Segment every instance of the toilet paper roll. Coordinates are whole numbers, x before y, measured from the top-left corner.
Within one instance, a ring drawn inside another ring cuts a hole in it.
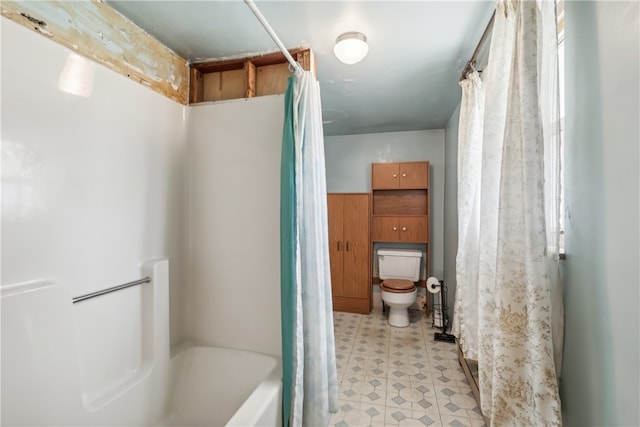
[[[426,282],[426,286],[429,292],[434,294],[440,292],[440,284],[439,280],[435,277],[434,278],[433,276],[428,278]]]

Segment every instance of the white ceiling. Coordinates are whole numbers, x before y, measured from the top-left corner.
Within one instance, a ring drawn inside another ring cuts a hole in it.
[[[255,1],[258,7],[287,48],[310,47],[316,55],[323,110],[324,131],[326,135],[340,135],[444,128],[460,99],[458,80],[465,63],[469,60],[493,11],[494,1],[480,0],[458,1]],[[252,55],[276,51],[275,45],[243,0],[216,1],[108,0],[110,5],[190,62]],[[337,36],[348,31],[361,31],[369,40],[369,53],[361,63],[350,65],[341,64],[333,54],[333,46]]]

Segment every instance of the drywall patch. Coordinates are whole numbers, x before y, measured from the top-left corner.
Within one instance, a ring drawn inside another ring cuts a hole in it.
[[[188,78],[189,72],[187,61],[176,54],[109,6],[98,0],[84,1],[19,1],[3,0],[1,4],[1,15],[39,33],[101,64],[182,104],[187,104],[189,82]]]

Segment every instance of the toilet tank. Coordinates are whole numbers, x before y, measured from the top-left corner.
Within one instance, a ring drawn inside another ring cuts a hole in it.
[[[420,272],[420,263],[422,255],[422,250],[402,249],[385,249],[381,248],[377,250],[379,274],[381,280],[390,279],[400,279],[409,280],[415,282],[419,280]]]

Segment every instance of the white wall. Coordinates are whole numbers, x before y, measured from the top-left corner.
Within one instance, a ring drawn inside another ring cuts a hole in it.
[[[443,271],[444,182],[444,130],[429,130],[325,137],[325,144],[327,191],[336,193],[351,192],[369,192],[371,188],[371,163],[415,161],[430,161],[431,172],[430,179],[430,205],[431,275],[442,277]]]
[[[245,349],[281,355],[280,315],[280,163],[283,121],[284,99],[281,95],[243,100],[237,100],[194,106],[189,110],[189,199],[189,236],[190,282],[185,313],[190,339],[220,346]]]
[[[565,283],[565,345],[561,392],[564,425],[572,426],[595,425],[640,425],[640,373],[639,262],[640,256],[639,177],[640,134],[638,126],[640,95],[640,8],[638,2],[591,2],[565,1],[566,115],[565,177],[566,181],[566,246],[567,258],[564,263]]]
[[[176,343],[182,339],[180,281],[182,271],[183,173],[185,138],[184,107],[101,66],[89,62],[87,73],[73,78],[72,82],[86,81],[91,94],[86,97],[69,94],[59,89],[60,78],[71,51],[3,17],[1,21],[2,89],[2,125],[2,286],[37,279],[51,280],[64,286],[75,296],[137,279],[141,262],[156,257],[170,258],[171,284],[171,340]]]

